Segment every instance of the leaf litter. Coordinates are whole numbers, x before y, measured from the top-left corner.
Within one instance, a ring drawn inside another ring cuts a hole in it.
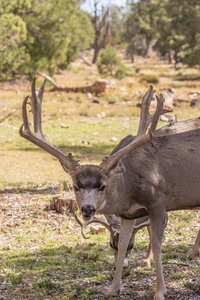
[[[136,238],[135,248],[127,270],[123,271],[123,281],[121,294],[117,297],[107,297],[104,293],[111,283],[113,276],[114,259],[108,244],[109,240],[109,234],[104,232],[100,235],[90,233],[91,239],[86,241],[81,237],[79,225],[75,221],[72,215],[68,213],[59,214],[52,211],[43,211],[52,196],[51,194],[42,195],[36,192],[32,193],[8,193],[0,194],[0,300],[9,299],[64,299],[111,299],[142,299],[146,300],[153,299],[156,281],[155,264],[149,271],[142,265],[142,261],[145,257],[148,243],[148,237],[145,229],[138,234]],[[200,300],[200,259],[190,260],[187,255],[188,251],[192,246],[199,222],[199,211],[185,213],[180,212],[170,213],[168,225],[163,246],[163,263],[164,275],[168,291],[166,299],[193,300]]]

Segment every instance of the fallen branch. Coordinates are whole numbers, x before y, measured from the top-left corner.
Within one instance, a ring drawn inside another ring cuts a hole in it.
[[[38,74],[47,79],[54,87],[49,90],[51,92],[57,91],[61,91],[77,93],[84,93],[99,94],[105,92],[106,86],[106,82],[103,80],[99,80],[95,81],[92,85],[89,85],[81,87],[65,87],[61,86],[54,81],[51,77],[45,74],[41,73],[38,72]]]
[[[45,74],[38,72],[37,72],[39,75],[47,79],[54,87],[58,89],[61,88],[62,88],[59,84],[54,81],[51,77]]]
[[[89,66],[93,66],[93,64],[89,62],[86,58],[83,58],[85,57],[80,54],[79,56],[84,62],[86,64]]]

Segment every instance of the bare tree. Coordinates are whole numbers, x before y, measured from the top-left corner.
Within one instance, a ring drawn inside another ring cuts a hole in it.
[[[103,11],[101,16],[98,15],[98,7],[99,1],[96,0],[94,3],[94,20],[95,32],[94,49],[94,53],[92,62],[94,65],[97,61],[100,49],[102,49],[105,45],[106,40],[108,35],[109,29],[109,22],[108,17],[109,13],[109,9],[108,7],[104,13]]]

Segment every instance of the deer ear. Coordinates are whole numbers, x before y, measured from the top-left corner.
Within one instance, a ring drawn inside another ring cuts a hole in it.
[[[121,159],[120,162],[119,160],[115,168],[112,169],[109,174],[109,179],[110,179],[117,175],[121,175],[125,173],[126,171],[126,170],[122,162],[121,163]]]

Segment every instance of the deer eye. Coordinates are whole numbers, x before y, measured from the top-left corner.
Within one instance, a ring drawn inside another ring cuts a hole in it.
[[[128,250],[129,250],[133,249],[134,245],[135,244],[132,244],[128,246]]]
[[[80,191],[79,187],[75,185],[73,187],[75,192],[76,192]]]
[[[102,184],[98,190],[99,191],[103,191],[105,189],[106,185],[107,184]]]

